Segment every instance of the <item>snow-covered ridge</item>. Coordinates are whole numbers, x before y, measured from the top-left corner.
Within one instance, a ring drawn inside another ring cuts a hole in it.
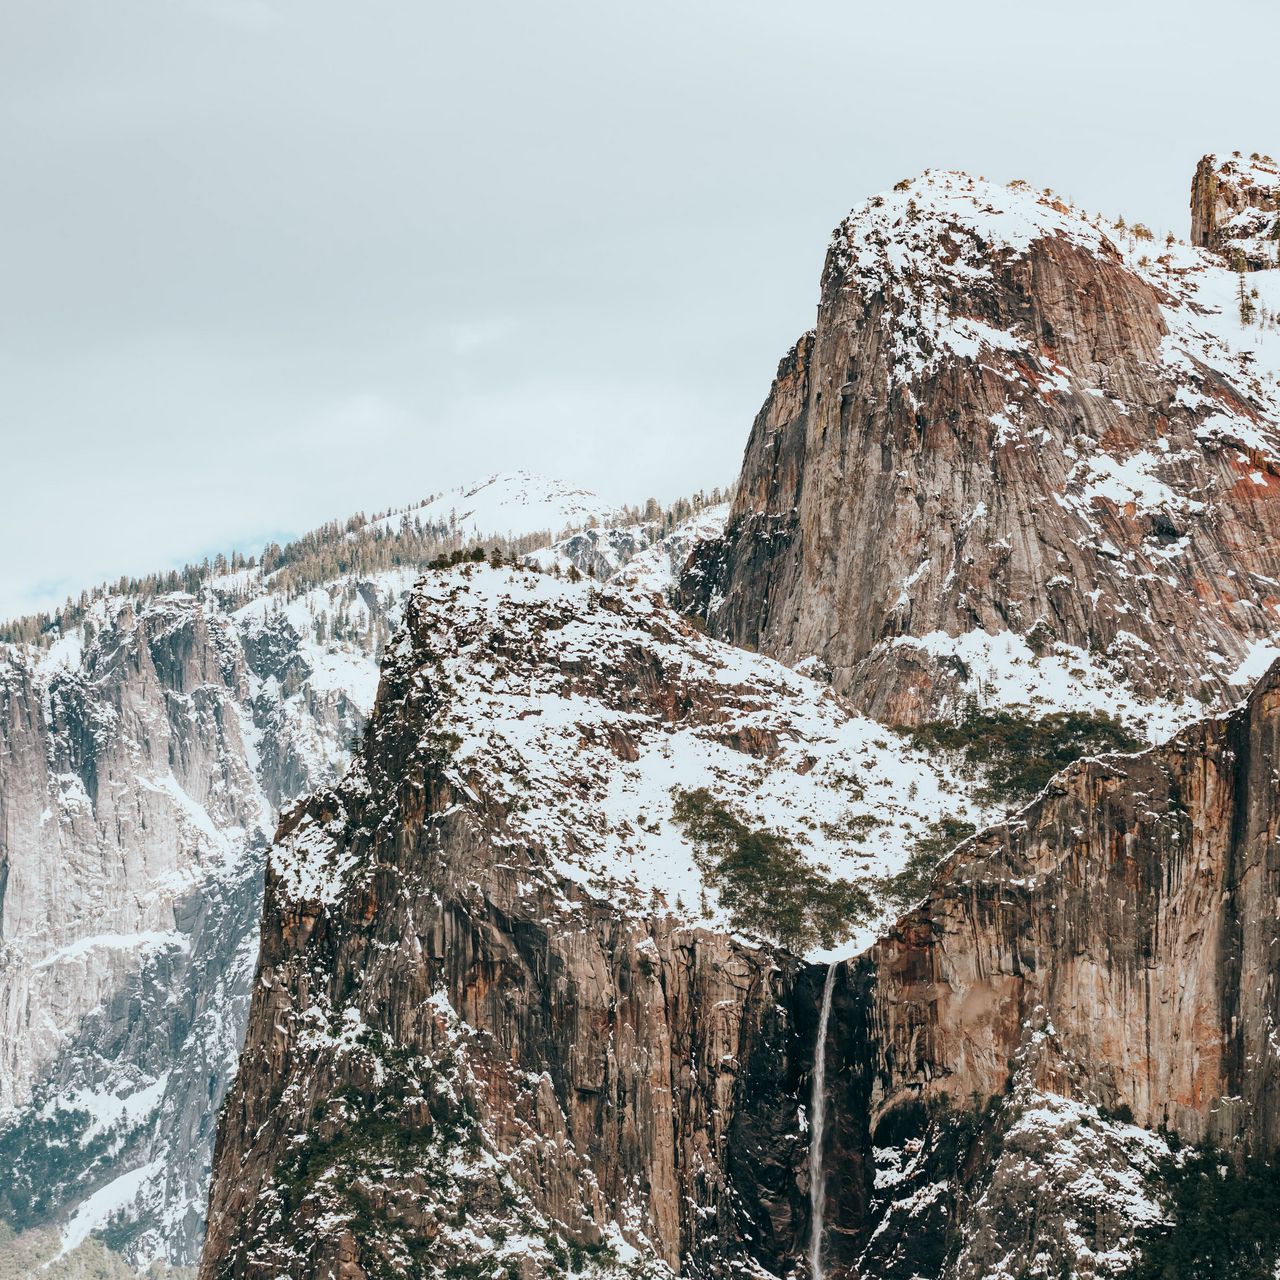
[[[1206,158],[1217,172],[1238,182],[1243,186],[1254,186],[1267,190],[1280,190],[1280,164],[1269,155],[1252,155],[1246,158],[1241,152],[1224,150],[1207,154]]]
[[[1165,296],[1170,338],[1163,360],[1171,377],[1196,376],[1195,361],[1264,396],[1269,414],[1277,412],[1276,383],[1280,375],[1280,334],[1273,319],[1280,310],[1280,270],[1250,273],[1246,284],[1254,320],[1242,319],[1239,277],[1218,256],[1180,241],[1156,241],[1149,229],[1088,214],[1051,191],[1037,191],[1024,182],[1001,184],[953,171],[930,171],[860,203],[834,231],[826,270],[870,300],[884,295],[896,310],[889,335],[895,380],[904,386],[954,357],[1002,365],[1001,354],[1037,353],[1037,339],[1027,331],[994,328],[979,317],[977,306],[1001,269],[1026,255],[1037,241],[1055,237],[1097,258],[1116,261]],[[1252,164],[1257,182],[1271,182],[1275,166]],[[967,300],[964,310],[956,310],[956,298]]]
[[[545,572],[568,574],[575,570],[601,580],[615,580],[632,587],[669,598],[690,555],[699,544],[721,536],[730,511],[728,502],[706,507],[666,533],[658,522],[592,527],[563,538],[551,546],[526,555],[523,562]]]
[[[1039,239],[1058,235],[1097,255],[1115,250],[1105,231],[1051,192],[1039,192],[1023,182],[995,183],[960,171],[927,171],[918,178],[898,183],[891,191],[873,195],[855,207],[834,233],[830,249],[833,266],[853,280],[883,284],[921,269],[924,257],[948,264],[957,279],[979,279],[990,270],[973,251],[1021,256]]]
[[[135,1263],[163,1256],[189,1263],[201,1234],[213,1116],[209,1111],[208,1077],[227,1083],[235,1066],[256,953],[261,867],[282,807],[340,775],[377,692],[381,655],[421,569],[410,567],[341,575],[310,587],[288,587],[258,565],[212,575],[198,591],[145,596],[104,594],[50,643],[0,645],[0,787],[9,813],[7,884],[0,906],[0,1005],[11,1025],[31,1028],[10,1038],[0,1062],[0,1143],[10,1130],[34,1163],[51,1141],[68,1155],[66,1185],[45,1188],[66,1211],[65,1246],[106,1227],[109,1213],[140,1224],[122,1247]],[[631,551],[643,550],[654,572],[707,521],[704,512],[664,536],[657,522]],[[169,1020],[175,1003],[191,1021],[178,1059],[168,1063],[153,1050],[152,1019]],[[123,991],[137,1020],[122,1048],[109,1013]],[[576,522],[585,512],[567,486],[551,486],[564,498],[549,527]],[[46,736],[25,735],[29,707]],[[587,532],[607,545],[616,530],[600,526]],[[523,526],[537,530],[549,516],[543,506]]]
[[[869,718],[853,714],[823,685],[780,664],[701,635],[646,590],[569,581],[538,571],[469,566],[427,576],[415,591],[416,632],[397,639],[388,661],[413,664],[429,652],[435,665],[419,677],[449,691],[446,707],[428,727],[433,740],[456,740],[448,770],[460,796],[502,807],[507,817],[490,837],[494,845],[543,849],[548,875],[578,883],[630,912],[667,912],[687,922],[732,930],[734,924],[698,865],[690,840],[672,815],[678,793],[705,789],[742,821],[791,839],[808,867],[849,882],[899,871],[916,841],[944,816],[977,823],[988,816],[972,798],[973,787]],[[287,897],[336,904],[359,869],[350,854],[334,855],[340,819],[331,827],[307,820],[271,852],[271,864]],[[873,939],[879,921],[851,922],[840,949],[854,951]],[[651,686],[686,714],[665,712]]]
[[[515,538],[546,532],[553,536],[595,524],[609,524],[615,517],[615,511],[595,493],[523,469],[494,474],[476,483],[449,490],[420,505],[373,521],[372,528],[397,529],[404,518],[417,519],[425,525],[443,526],[466,537],[501,536]]]

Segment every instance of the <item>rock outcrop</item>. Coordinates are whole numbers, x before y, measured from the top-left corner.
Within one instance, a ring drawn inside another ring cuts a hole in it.
[[[719,529],[703,495],[663,511],[651,503],[640,525],[597,527],[545,550],[558,531],[604,520],[609,510],[596,496],[524,472],[500,475],[392,514],[331,523],[255,562],[187,570],[187,593],[140,584],[136,592],[102,593],[53,619],[28,619],[0,630],[16,642],[0,644],[0,1019],[0,1166],[10,1174],[0,1192],[0,1223],[17,1228],[23,1253],[63,1253],[60,1269],[107,1243],[133,1263],[194,1263],[202,1245],[215,1120],[239,1054],[256,960],[265,852],[282,808],[340,774],[376,693],[378,658],[410,586],[427,563],[471,553],[476,538],[510,558],[540,546],[561,571],[614,573],[623,563],[653,591],[664,591],[691,540]]]
[[[1228,706],[1260,671],[1276,635],[1280,549],[1279,403],[1260,332],[1239,322],[1233,275],[1209,256],[1174,245],[1164,251],[1123,230],[1091,221],[1051,195],[936,172],[866,202],[838,228],[827,256],[816,328],[787,355],[752,431],[725,536],[701,547],[682,584],[681,601],[717,635],[794,663],[814,659],[842,692],[882,719],[911,724],[1016,677],[1011,660],[1056,651],[1082,671],[1101,666],[1137,691]]]
[[[1233,269],[1254,271],[1280,267],[1280,165],[1269,156],[1254,155],[1246,159],[1238,151],[1225,159],[1210,154],[1203,157],[1196,168],[1191,191],[1191,243],[1220,255]]]
[[[1166,1215],[1171,1141],[1210,1142],[1240,1158],[1276,1147],[1280,672],[1271,670],[1245,704],[1145,752],[1073,764],[1028,807],[962,844],[899,920],[877,899],[935,818],[978,814],[977,794],[863,714],[911,726],[971,699],[1144,712],[1159,731],[1236,701],[1276,655],[1280,573],[1280,413],[1264,346],[1231,306],[1236,275],[1208,254],[1091,221],[1051,195],[941,173],[869,201],[838,230],[827,259],[817,326],[786,357],[752,433],[725,532],[694,539],[676,595],[692,626],[644,593],[479,567],[430,575],[411,597],[359,756],[343,779],[284,820],[269,858],[262,953],[241,1069],[220,1124],[202,1280],[328,1275],[807,1275],[813,1242],[831,1280],[1121,1276]],[[809,1208],[814,1053],[825,1062],[822,1216]]]

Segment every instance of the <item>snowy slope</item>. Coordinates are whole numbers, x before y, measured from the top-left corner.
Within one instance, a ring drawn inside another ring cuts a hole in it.
[[[514,538],[543,533],[553,536],[594,523],[609,523],[613,511],[593,492],[524,470],[496,473],[477,483],[444,492],[420,506],[392,514],[374,523],[374,527],[396,529],[406,515],[427,525],[441,525],[468,537],[504,536]]]
[[[792,842],[806,867],[835,880],[865,884],[874,899],[877,879],[899,872],[911,851],[944,818],[981,825],[995,814],[975,800],[976,779],[957,777],[951,761],[921,752],[871,719],[853,712],[821,682],[701,634],[656,598],[647,585],[574,583],[543,571],[469,566],[425,576],[413,596],[414,641],[403,633],[389,651],[393,667],[426,650],[435,664],[420,677],[449,695],[430,725],[431,740],[454,741],[449,773],[460,793],[505,814],[492,845],[544,850],[548,875],[581,885],[631,914],[659,908],[685,922],[733,932],[736,927],[673,812],[680,794],[704,789],[739,820]],[[303,902],[337,905],[360,870],[357,862],[336,853],[325,827],[307,820],[270,854],[283,894]],[[812,958],[854,953],[871,941],[895,907],[881,902]]]

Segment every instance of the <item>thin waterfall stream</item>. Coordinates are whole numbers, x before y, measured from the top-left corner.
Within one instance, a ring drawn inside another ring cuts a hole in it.
[[[817,1033],[815,1042],[810,1111],[809,1190],[811,1213],[811,1236],[809,1248],[810,1280],[823,1280],[822,1255],[826,1180],[823,1150],[826,1112],[825,1099],[826,1047],[828,1028],[837,963],[833,961],[827,969],[824,985]]]

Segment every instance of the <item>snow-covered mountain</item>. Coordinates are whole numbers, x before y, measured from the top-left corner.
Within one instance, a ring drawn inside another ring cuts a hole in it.
[[[409,595],[358,759],[283,823],[268,863],[263,944],[242,1065],[222,1119],[202,1277],[424,1275],[863,1277],[891,1280],[1198,1274],[1236,1255],[1262,1276],[1280,1264],[1274,1172],[1263,1165],[1280,1139],[1277,815],[1280,811],[1276,584],[1280,579],[1280,445],[1271,270],[1240,274],[1219,256],[1086,215],[1050,193],[933,173],[865,202],[836,232],[824,271],[818,324],[785,359],[751,435],[731,510],[684,531],[672,609],[664,591],[672,559],[636,522],[567,539],[512,568],[440,565]],[[1238,1250],[1220,1225],[1253,1200]]]
[[[380,656],[409,590],[428,559],[457,557],[478,541],[518,554],[530,536],[599,518],[605,508],[590,495],[522,474],[497,476],[466,491],[466,508],[448,494],[416,510],[417,524],[402,533],[402,517],[330,526],[249,566],[205,573],[196,591],[127,596],[101,592],[84,608],[69,609],[38,643],[0,646],[0,1018],[0,1161],[12,1174],[0,1192],[0,1218],[57,1253],[95,1234],[141,1265],[157,1257],[188,1265],[199,1257],[216,1112],[237,1060],[256,955],[263,858],[284,807],[340,774],[375,699]],[[664,537],[662,517],[646,527],[644,545],[660,549]],[[465,508],[468,528],[430,530]],[[502,529],[482,525],[491,513]]]
[[[475,484],[446,491],[420,505],[384,517],[374,525],[394,531],[406,516],[428,525],[443,526],[469,539],[497,536],[513,539],[543,533],[555,538],[568,531],[615,522],[615,513],[594,493],[525,470],[497,473]]]
[[[1268,211],[1259,162],[1202,164],[1192,195],[1204,246],[1154,242],[1145,228],[1090,217],[1053,193],[928,173],[855,208],[829,246],[816,325],[785,358],[750,436],[735,493],[611,513],[595,496],[516,472],[388,514],[329,525],[254,562],[193,574],[188,591],[95,596],[31,644],[5,646],[0,676],[0,1102],[0,1217],[22,1230],[23,1257],[66,1251],[92,1235],[135,1262],[196,1260],[212,1163],[204,1280],[319,1276],[876,1277],[880,1280],[1101,1277],[1198,1255],[1193,1207],[1271,1194],[1257,1163],[1280,1143],[1277,709],[1280,589],[1280,271],[1234,258],[1238,208]],[[1251,1248],[1274,1269],[1280,1242],[1261,1214]]]

